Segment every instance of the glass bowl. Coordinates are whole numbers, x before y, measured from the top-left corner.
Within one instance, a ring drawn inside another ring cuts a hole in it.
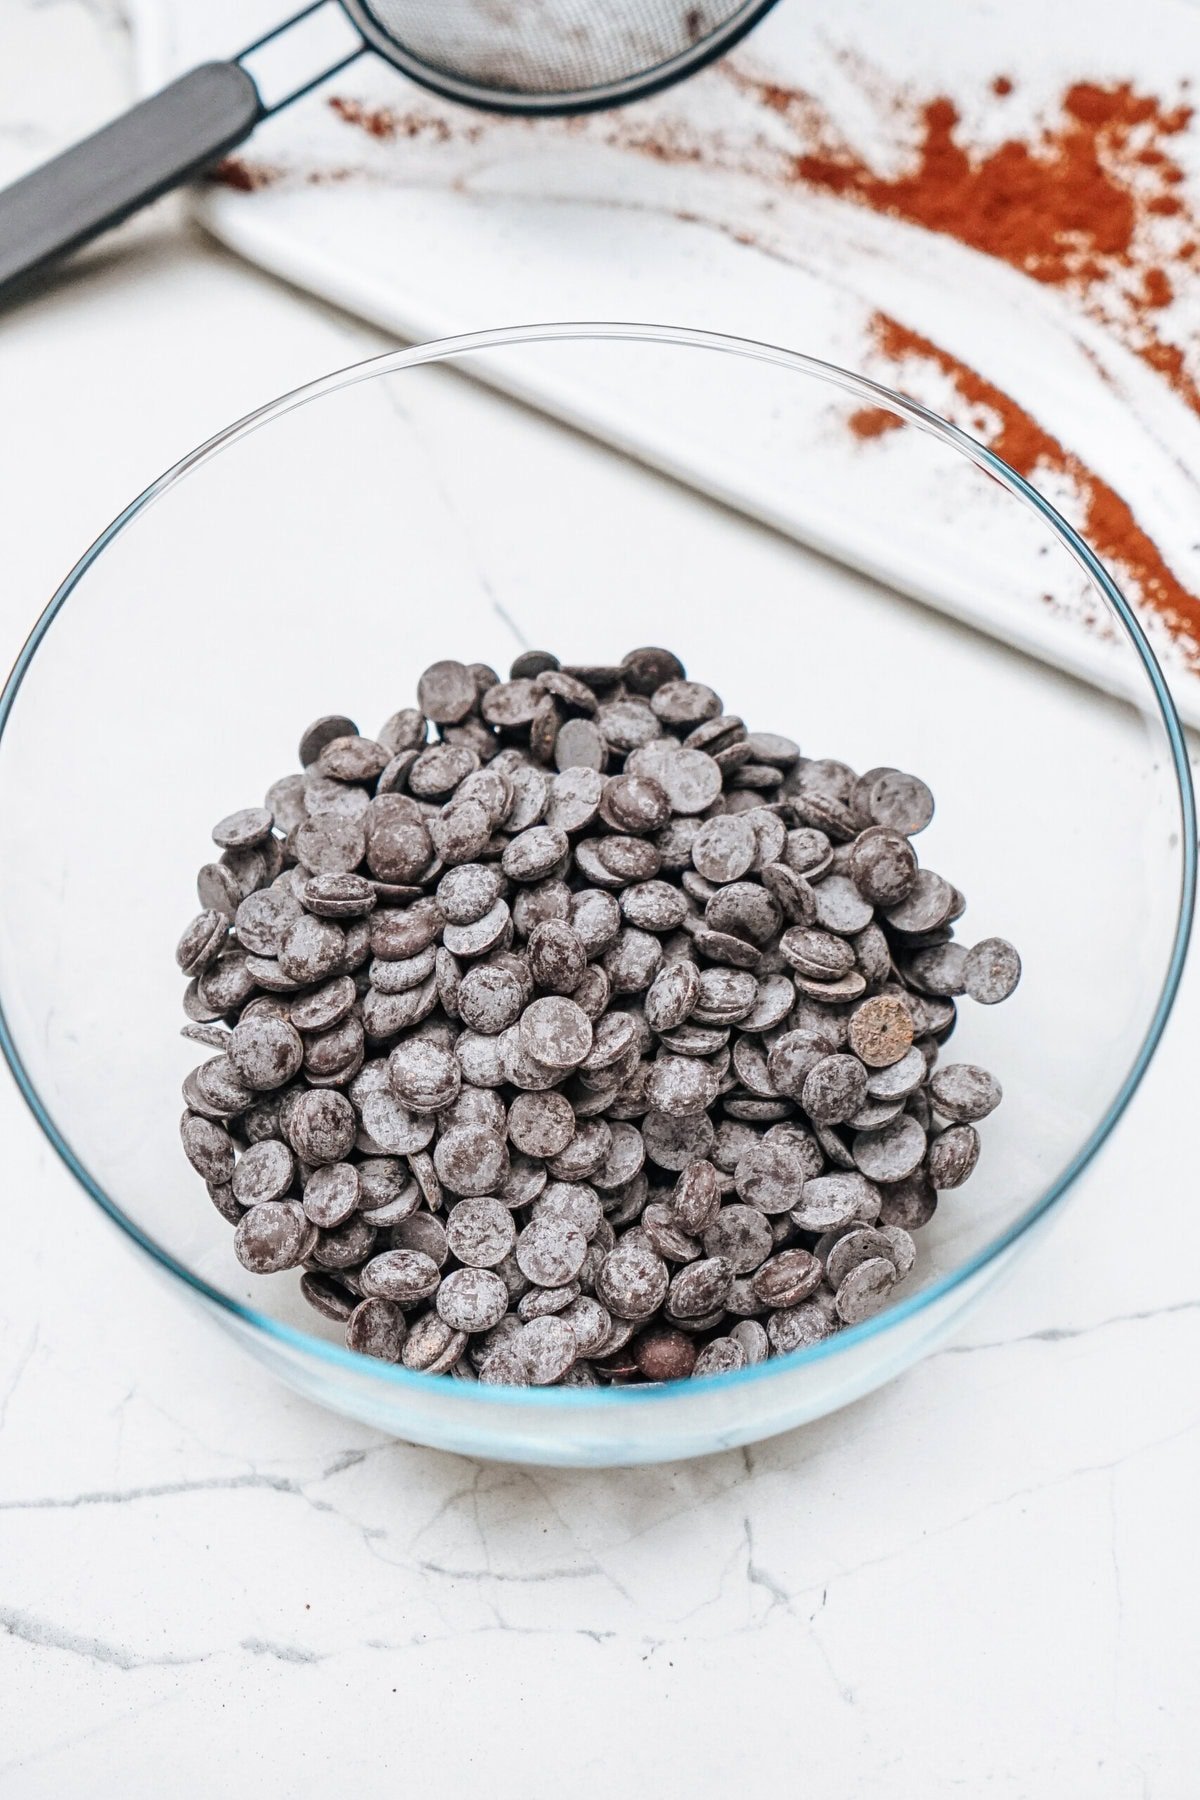
[[[1028,1247],[1106,1138],[1148,1066],[1175,993],[1192,912],[1195,830],[1188,767],[1178,720],[1144,636],[1103,567],[1045,500],[982,447],[917,405],[855,375],[789,351],[693,331],[618,325],[554,325],[476,335],[385,355],[278,399],[196,450],[129,505],[74,568],[40,619],[0,699],[0,1040],[19,1085],[54,1147],[89,1195],[187,1299],[305,1395],[400,1437],[481,1457],[579,1465],[639,1463],[716,1451],[792,1427],[857,1399],[929,1350]],[[646,1388],[510,1390],[412,1373],[349,1353],[300,1297],[294,1275],[251,1279],[179,1148],[180,1079],[205,1052],[179,1038],[181,985],[172,958],[213,822],[295,766],[297,733],[313,715],[344,710],[369,730],[413,697],[419,671],[441,656],[506,666],[520,647],[545,643],[567,661],[612,660],[637,643],[666,643],[755,727],[791,733],[809,755],[916,770],[933,786],[939,809],[918,850],[968,895],[964,941],[1001,934],[1021,948],[1025,978],[1005,1007],[963,1006],[953,1056],[993,1068],[1006,1089],[971,1184],[947,1195],[918,1239],[918,1265],[890,1309],[809,1349],[724,1377]],[[961,523],[977,483],[1005,491],[1010,541],[1044,549],[1045,588],[1087,585],[1112,648],[1110,698],[936,615],[661,472],[694,473],[728,497],[744,483],[767,521],[819,486],[832,540],[868,569],[881,565],[878,458],[821,455],[850,410],[866,403],[903,419],[913,470],[941,500],[919,519],[926,551],[970,575],[979,545]],[[636,461],[528,405],[542,395],[638,454]]]

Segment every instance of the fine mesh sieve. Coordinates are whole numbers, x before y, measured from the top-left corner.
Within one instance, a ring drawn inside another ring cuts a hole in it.
[[[771,3],[733,4],[727,0],[553,0],[344,0],[347,10],[370,45],[415,78],[456,99],[503,111],[570,112],[626,101],[680,79],[717,56],[747,30]]]
[[[450,99],[487,110],[528,115],[583,112],[635,100],[684,78],[727,50],[774,4],[772,0],[412,0],[318,0],[229,60],[202,65],[0,193],[0,299],[21,280],[197,174],[245,140],[261,120],[285,106],[370,49],[418,83]],[[359,34],[357,45],[268,106],[244,62],[295,25],[338,5]]]

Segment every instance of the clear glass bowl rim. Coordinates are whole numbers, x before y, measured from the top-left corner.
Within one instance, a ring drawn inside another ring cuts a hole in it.
[[[769,1382],[805,1364],[840,1355],[924,1312],[984,1271],[1049,1215],[1094,1158],[1131,1101],[1153,1057],[1178,993],[1194,915],[1197,866],[1197,821],[1191,770],[1181,723],[1160,666],[1128,601],[1089,545],[1035,487],[973,437],[919,403],[871,379],[800,351],[703,329],[631,322],[563,321],[504,327],[447,337],[376,356],[331,372],[257,408],[190,451],[134,498],[85,551],[52,596],[23,646],[0,695],[0,743],[23,681],[42,640],[80,582],[110,544],[147,508],[195,469],[251,432],[327,394],[404,369],[454,360],[480,351],[555,341],[603,340],[671,344],[749,358],[811,376],[910,422],[963,454],[1040,517],[1111,605],[1145,672],[1170,748],[1181,813],[1183,863],[1179,907],[1167,968],[1147,1029],[1111,1104],[1065,1168],[1017,1220],[949,1274],[866,1321],[811,1346],[739,1371],[702,1378],[703,1389]],[[24,1066],[7,1020],[0,993],[0,1048],[26,1103],[59,1158],[93,1201],[155,1264],[219,1310],[291,1351],[416,1394],[438,1394],[449,1408],[454,1406],[461,1384],[372,1359],[284,1324],[226,1295],[181,1263],[129,1217],[91,1174],[52,1116]],[[551,1408],[580,1413],[661,1403],[680,1393],[680,1383],[611,1389],[486,1387],[472,1382],[463,1398],[501,1408]]]

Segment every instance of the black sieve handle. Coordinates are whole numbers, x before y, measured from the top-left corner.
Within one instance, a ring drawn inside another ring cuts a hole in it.
[[[196,68],[0,193],[0,299],[31,272],[78,247],[206,168],[248,136],[266,112],[253,80],[236,62],[213,62]]]

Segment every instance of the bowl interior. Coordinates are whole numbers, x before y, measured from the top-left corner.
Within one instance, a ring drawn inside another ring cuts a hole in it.
[[[634,371],[644,410],[638,442],[651,444],[674,397],[686,392],[698,447],[770,472],[768,486],[828,479],[796,455],[816,420],[834,431],[860,397],[783,354],[767,362],[681,336],[504,342],[423,360],[409,352],[338,379],[193,462],[123,524],[81,572],[30,661],[0,738],[0,998],[12,1043],[48,1121],[118,1210],[180,1265],[230,1299],[331,1342],[338,1336],[302,1303],[293,1277],[250,1279],[178,1147],[179,1082],[205,1051],[179,1038],[181,985],[171,957],[216,820],[295,767],[299,730],[320,712],[345,711],[368,733],[413,697],[418,673],[439,656],[487,661],[504,673],[518,648],[544,644],[568,660],[615,660],[636,643],[666,643],[751,726],[794,735],[806,755],[914,769],[934,788],[938,814],[916,846],[969,900],[958,937],[1008,936],[1024,957],[1023,986],[1003,1008],[964,1004],[946,1059],[982,1062],[1003,1081],[1005,1104],[983,1127],[984,1153],[968,1188],[947,1195],[923,1235],[905,1301],[954,1275],[1032,1210],[1106,1123],[1156,1022],[1179,945],[1185,857],[1179,762],[1141,648],[1097,590],[1098,627],[1119,636],[1125,699],[1113,699],[964,629],[485,385],[602,397]],[[974,550],[955,524],[965,491],[995,477],[918,423],[906,423],[907,455],[935,465],[944,505],[923,523],[940,553],[969,568]],[[1013,534],[1040,535],[1047,591],[1082,580],[1068,545],[1020,499],[1005,497]],[[878,466],[867,443],[841,504],[869,539]]]

